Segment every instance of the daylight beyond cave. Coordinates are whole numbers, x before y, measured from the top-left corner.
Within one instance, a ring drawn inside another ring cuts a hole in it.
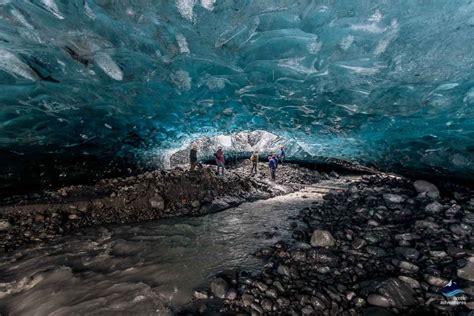
[[[474,3],[467,1],[360,1],[178,0],[174,1],[40,0],[22,1],[0,0],[0,143],[2,172],[15,176],[16,168],[25,168],[37,157],[107,160],[114,158],[132,159],[137,163],[149,154],[181,147],[189,139],[261,129],[295,141],[313,156],[341,158],[374,165],[386,170],[434,173],[469,179],[474,175]]]

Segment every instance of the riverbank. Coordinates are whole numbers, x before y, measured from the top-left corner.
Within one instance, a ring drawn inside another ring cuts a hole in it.
[[[435,185],[422,181],[412,181],[391,176],[379,175],[366,177],[341,192],[332,192],[325,195],[323,202],[301,210],[295,221],[291,242],[277,242],[273,246],[260,249],[255,255],[264,259],[266,264],[260,273],[250,274],[245,271],[237,271],[220,275],[210,283],[209,290],[195,291],[195,303],[188,309],[196,313],[244,314],[315,315],[454,315],[466,315],[469,310],[474,308],[472,297],[474,293],[474,241],[472,227],[474,223],[474,191],[457,185],[452,191],[440,191]],[[458,289],[463,291],[456,300],[441,293],[450,280],[457,282]]]
[[[13,204],[0,206],[0,251],[10,251],[28,243],[50,240],[70,233],[80,228],[103,224],[139,222],[186,215],[195,216],[219,211],[238,205],[243,202],[264,199],[298,190],[305,184],[316,183],[322,178],[329,178],[328,175],[293,164],[280,165],[277,182],[269,181],[266,164],[259,163],[260,172],[255,176],[250,176],[250,161],[245,161],[235,165],[228,169],[225,176],[216,176],[214,166],[205,165],[200,169],[190,171],[180,167],[168,170],[158,170],[131,177],[102,180],[94,185],[84,186],[80,185],[67,187],[50,192],[45,192],[36,200],[21,200]]]
[[[0,254],[0,315],[43,315],[155,315],[166,316],[175,315],[180,308],[192,300],[194,289],[207,285],[217,273],[239,267],[257,273],[263,266],[262,260],[252,255],[260,248],[269,247],[279,240],[289,240],[293,232],[291,224],[300,210],[320,201],[325,193],[346,188],[360,176],[342,176],[310,185],[291,193],[251,202],[246,202],[223,211],[199,216],[184,216],[126,224],[99,225],[81,229],[51,241],[22,247],[10,253]]]

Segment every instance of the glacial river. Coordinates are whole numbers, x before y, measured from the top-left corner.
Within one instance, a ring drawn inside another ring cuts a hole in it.
[[[125,225],[93,227],[48,243],[39,244],[29,248],[23,248],[7,256],[0,257],[0,315],[56,315],[166,315],[191,300],[193,289],[207,284],[216,273],[237,267],[255,271],[262,267],[262,261],[251,255],[260,247],[272,244],[279,240],[289,239],[291,219],[303,208],[321,200],[322,195],[333,189],[341,188],[346,185],[343,180],[328,180],[294,193],[266,200],[243,204],[238,207],[221,212],[198,217],[185,217]]]

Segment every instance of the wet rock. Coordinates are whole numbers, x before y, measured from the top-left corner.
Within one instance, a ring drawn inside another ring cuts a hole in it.
[[[474,213],[468,213],[470,214],[466,214],[462,219],[462,223],[463,222],[472,226],[473,224],[474,226]]]
[[[436,251],[432,250],[434,251],[429,251],[429,255],[434,258],[443,258],[447,257],[447,253],[444,251]]]
[[[304,315],[313,315],[314,313],[314,309],[310,306],[309,305],[305,306],[305,307],[301,309],[301,314]]]
[[[273,303],[271,300],[267,299],[263,299],[261,305],[263,309],[263,310],[268,311],[266,312],[272,311]]]
[[[11,225],[9,221],[4,219],[0,219],[0,231],[6,231],[10,229],[11,227]]]
[[[193,297],[198,300],[201,300],[208,299],[208,296],[207,291],[201,290],[194,290],[193,293]]]
[[[461,236],[466,236],[470,234],[472,230],[471,226],[463,223],[459,223],[461,224],[454,224],[449,227],[451,231],[452,232],[456,235]]]
[[[355,238],[352,244],[352,247],[357,250],[361,249],[362,248],[366,245],[367,245],[367,242],[363,239],[359,238]]]
[[[426,193],[428,196],[433,197],[438,197],[439,195],[439,189],[433,184],[429,182],[422,180],[418,180],[414,182],[414,186],[415,190],[419,193]]]
[[[412,289],[420,288],[420,284],[416,279],[406,276],[399,276],[398,278],[409,285]]]
[[[425,279],[428,284],[438,287],[442,287],[446,285],[448,282],[449,281],[445,279],[437,276],[429,275],[425,275]]]
[[[430,220],[426,219],[428,220],[419,220],[415,222],[415,227],[418,228],[426,228],[434,230],[437,230],[439,227],[439,225]]]
[[[237,298],[238,294],[236,290],[232,288],[228,290],[225,297],[228,300],[235,300]]]
[[[353,302],[355,306],[359,308],[365,305],[366,304],[366,300],[364,298],[360,297],[356,297]]]
[[[378,287],[377,292],[382,295],[388,299],[391,305],[397,308],[402,308],[412,306],[417,303],[414,297],[415,293],[413,289],[404,282],[395,278],[391,278],[381,283]]]
[[[335,240],[330,232],[325,230],[314,230],[311,239],[311,245],[314,247],[331,247],[335,245]]]
[[[465,266],[457,269],[457,275],[459,278],[473,282],[474,282],[474,257],[469,257],[466,262]]]
[[[265,292],[268,288],[268,286],[262,282],[258,281],[254,283],[254,286],[260,290],[261,292]]]
[[[439,213],[443,211],[444,207],[443,205],[436,201],[429,204],[425,207],[425,212],[433,214]]]
[[[225,296],[229,287],[228,283],[223,279],[221,278],[217,278],[212,281],[210,286],[211,290],[211,291],[216,297],[221,298],[225,298]]]
[[[398,204],[399,203],[403,203],[401,202],[405,201],[405,198],[399,195],[387,193],[382,195],[384,196],[383,197],[386,202]]]
[[[414,260],[418,259],[419,255],[419,251],[415,250],[417,249],[406,247],[399,247],[395,248],[395,253],[397,253],[397,254],[405,259],[410,260]]]
[[[311,304],[314,308],[317,311],[321,311],[325,309],[326,309],[326,303],[325,305],[324,301],[317,297],[313,296],[310,300]]]
[[[284,297],[279,297],[276,302],[277,302],[278,306],[280,306],[282,308],[288,307],[290,304],[290,300]]]
[[[278,296],[278,294],[276,290],[274,289],[268,289],[265,293],[266,296],[272,298],[272,299],[276,299]]]
[[[276,281],[274,282],[273,283],[273,287],[274,285],[276,289],[280,292],[284,292],[285,290],[285,289],[281,283],[282,282]]]
[[[374,246],[367,246],[366,249],[367,253],[373,256],[377,257],[381,257],[386,255],[386,252],[382,248]]]
[[[277,269],[277,273],[281,275],[288,276],[286,277],[291,277],[291,272],[289,267],[285,265],[279,265]]]
[[[254,297],[252,295],[248,294],[243,294],[242,297],[242,302],[245,307],[246,307],[250,306],[253,302],[254,301]]]
[[[400,261],[398,265],[399,267],[400,268],[409,271],[413,272],[417,272],[419,271],[419,267],[416,265],[412,263],[405,261]]]
[[[149,203],[151,208],[160,210],[164,210],[165,206],[164,198],[159,195],[155,195],[155,196],[149,199]]]
[[[370,304],[375,306],[386,307],[390,307],[390,301],[385,297],[381,295],[377,294],[372,294],[368,296],[367,301]]]
[[[263,308],[257,303],[253,302],[255,303],[251,303],[250,307],[257,312],[261,314],[265,313],[264,312]]]

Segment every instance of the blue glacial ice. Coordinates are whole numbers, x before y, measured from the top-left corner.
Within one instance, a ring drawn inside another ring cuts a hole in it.
[[[192,138],[257,130],[264,130],[295,141],[314,157],[332,157],[358,161],[394,171],[436,173],[469,179],[474,177],[474,4],[470,1],[402,0],[389,1],[315,0],[172,0],[167,1],[49,0],[0,0],[0,151],[10,157],[32,157],[49,154],[96,157],[104,160],[121,157],[139,162],[149,155],[180,147]],[[0,159],[4,165],[10,162]]]

